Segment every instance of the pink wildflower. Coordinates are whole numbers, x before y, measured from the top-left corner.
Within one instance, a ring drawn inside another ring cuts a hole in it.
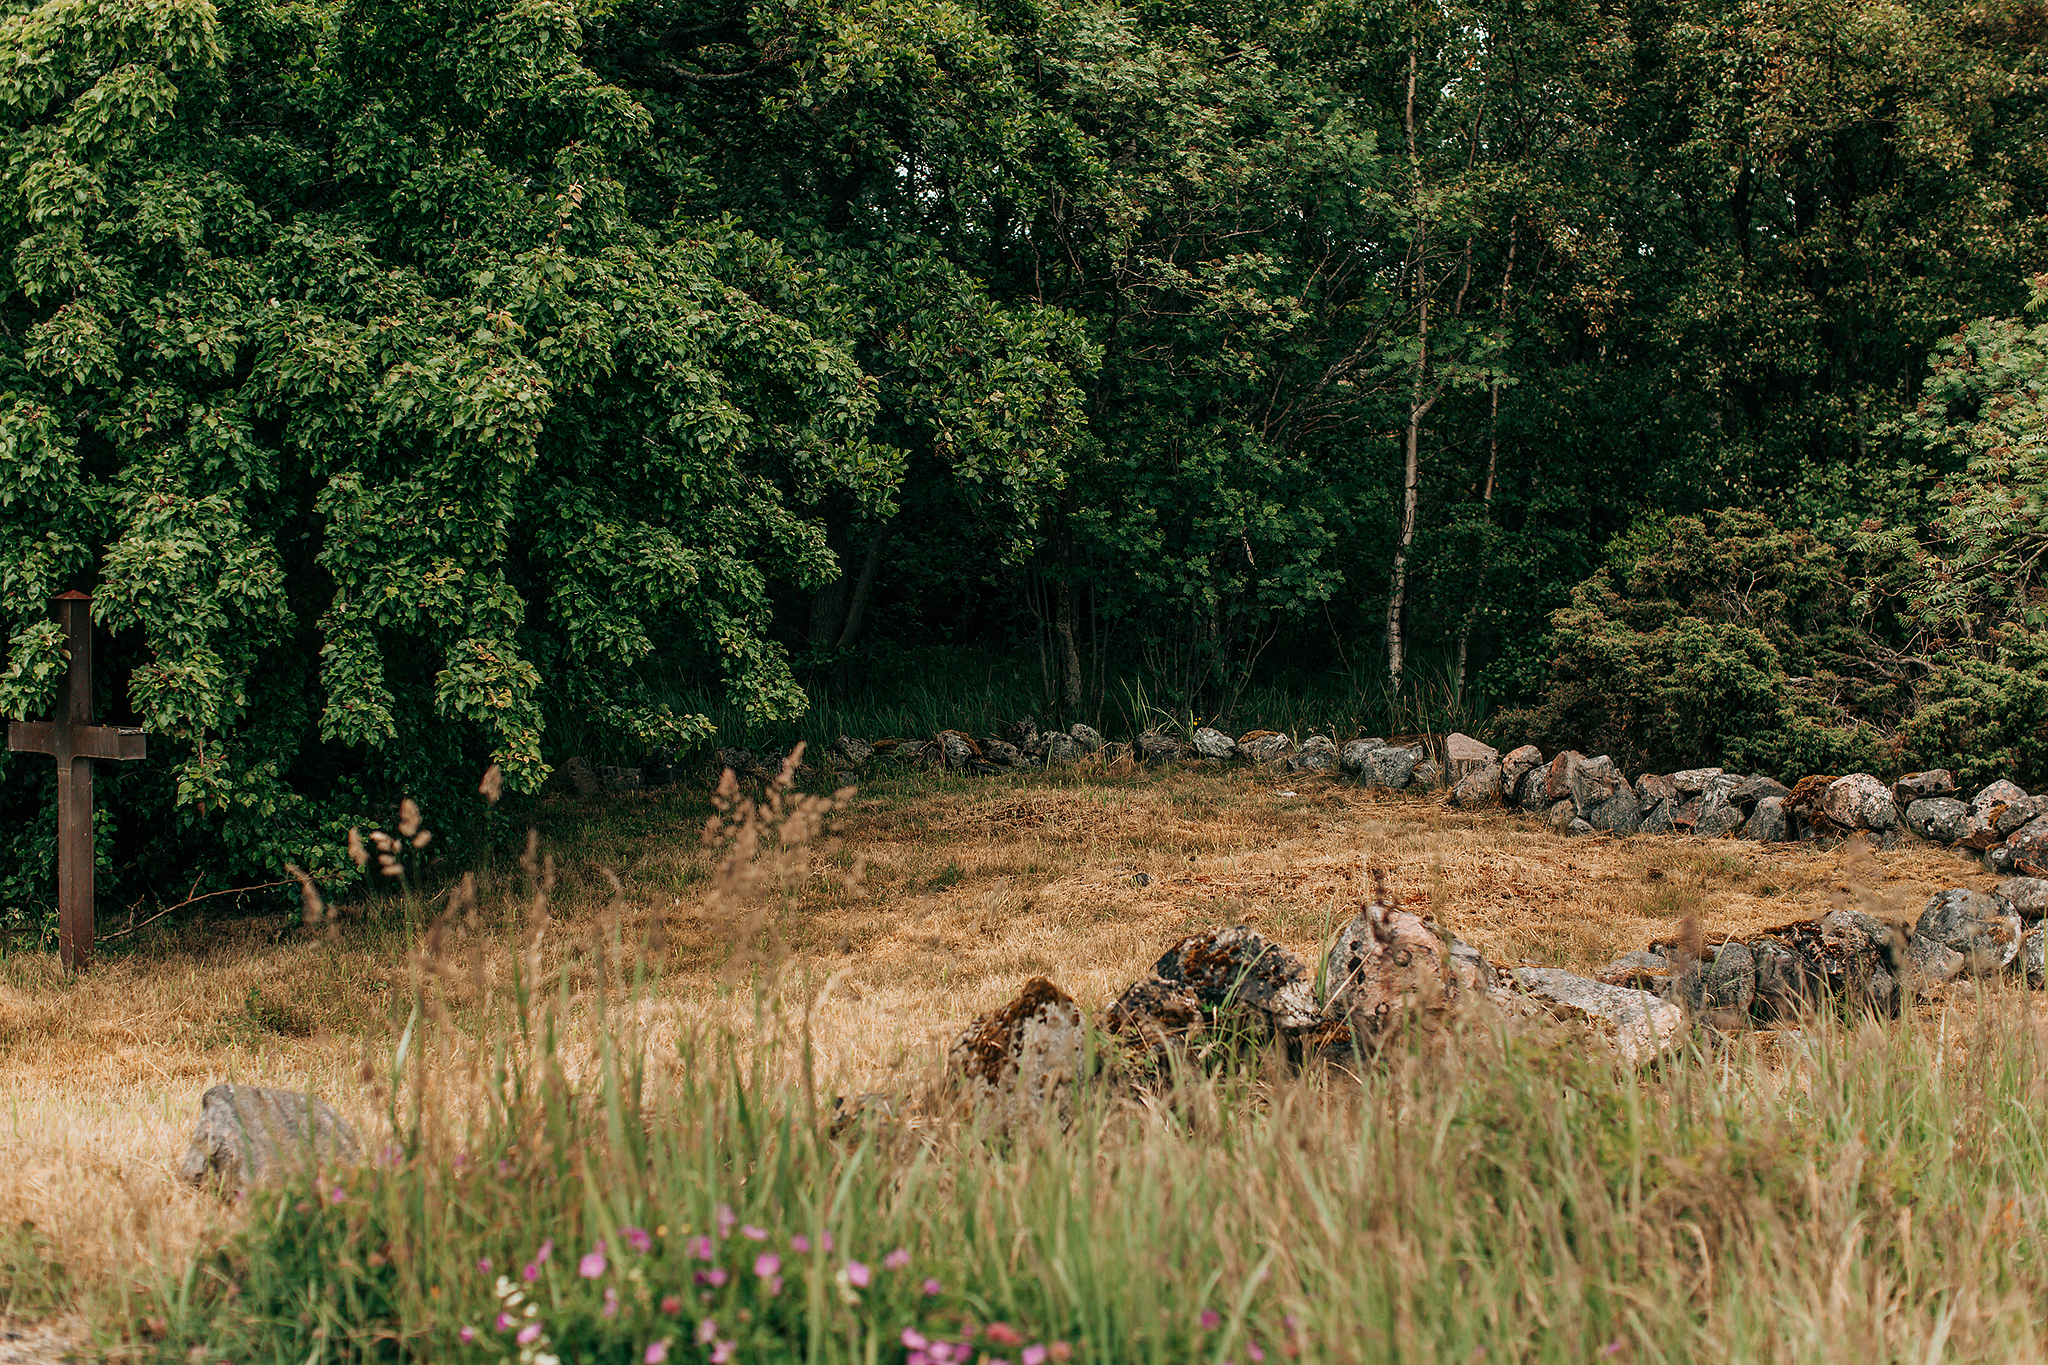
[[[496,1330],[501,1332],[513,1330],[516,1321],[511,1318],[509,1314],[501,1312],[498,1316],[495,1323]]]
[[[515,1336],[515,1340],[518,1344],[527,1345],[538,1339],[541,1334],[541,1327],[538,1322],[525,1324]]]
[[[730,1206],[721,1204],[717,1210],[716,1219],[718,1227],[718,1234],[721,1239],[729,1238],[737,1220],[736,1216]]]
[[[1021,1344],[1023,1340],[1022,1336],[1007,1323],[999,1321],[988,1325],[985,1331],[986,1338],[994,1345],[1006,1347]]]
[[[699,1344],[710,1344],[716,1336],[717,1330],[715,1321],[709,1317],[701,1320],[696,1329],[696,1339]]]
[[[730,1339],[716,1341],[712,1344],[712,1348],[709,1358],[711,1365],[726,1365],[734,1359],[735,1343]]]
[[[911,1258],[906,1249],[899,1247],[884,1257],[882,1264],[884,1268],[892,1271],[907,1268],[911,1262]]]
[[[755,1260],[753,1265],[754,1273],[760,1278],[766,1280],[778,1274],[781,1264],[779,1256],[771,1252],[762,1252]]]
[[[668,1360],[668,1345],[665,1339],[648,1344],[643,1356],[643,1365],[660,1365]]]
[[[578,1269],[581,1276],[587,1279],[595,1279],[604,1275],[608,1265],[605,1253],[605,1242],[600,1238],[595,1244],[592,1250],[580,1259]]]
[[[466,1325],[458,1331],[458,1339],[461,1344],[468,1345],[474,1341],[475,1335],[474,1329]]]
[[[1214,1309],[1207,1309],[1202,1312],[1199,1319],[1199,1323],[1202,1330],[1207,1331],[1215,1330],[1220,1324],[1220,1316]]]
[[[754,1225],[748,1224],[740,1226],[741,1235],[749,1240],[758,1241],[764,1241],[769,1236],[766,1230]]]
[[[771,1297],[779,1295],[784,1283],[783,1277],[777,1275],[772,1277],[766,1282],[765,1291]]]
[[[1255,1365],[1262,1365],[1266,1358],[1266,1354],[1256,1341],[1249,1341],[1246,1347],[1246,1352],[1249,1360]]]
[[[477,1265],[477,1269],[480,1274],[490,1274],[493,1268],[493,1263],[490,1257],[479,1258]]]
[[[871,1273],[869,1267],[863,1263],[856,1261],[849,1261],[846,1266],[847,1281],[852,1285],[859,1288],[866,1288],[871,1283]]]
[[[680,1313],[683,1305],[682,1300],[679,1295],[665,1295],[660,1302],[660,1311],[666,1315],[674,1315]]]
[[[690,1240],[688,1247],[689,1254],[697,1259],[708,1261],[713,1259],[714,1253],[713,1243],[709,1236],[699,1235]]]
[[[927,1338],[912,1328],[907,1327],[902,1330],[900,1337],[901,1344],[912,1350],[923,1350],[930,1344]]]
[[[1048,1354],[1045,1346],[1035,1344],[1025,1348],[1020,1357],[1021,1365],[1045,1365]]]
[[[926,1297],[937,1297],[942,1291],[942,1284],[937,1278],[928,1278],[922,1282],[921,1290]]]
[[[612,1286],[606,1286],[602,1314],[604,1318],[609,1319],[617,1316],[620,1305],[617,1290]]]
[[[722,1267],[716,1267],[702,1275],[705,1282],[715,1288],[722,1287],[726,1284],[729,1278],[728,1272]]]
[[[629,1226],[621,1229],[621,1235],[629,1247],[638,1254],[644,1254],[650,1250],[652,1242],[651,1235],[639,1227]]]
[[[811,1242],[807,1235],[799,1234],[792,1238],[791,1244],[794,1251],[800,1254],[808,1254],[811,1250]]]

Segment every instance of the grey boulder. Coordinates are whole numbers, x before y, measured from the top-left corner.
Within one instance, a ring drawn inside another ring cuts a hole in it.
[[[1092,727],[1081,723],[1075,723],[1069,728],[1068,735],[1087,753],[1093,753],[1102,749],[1106,743],[1104,737]]]
[[[1937,843],[1952,844],[1961,840],[1968,831],[1970,810],[1963,802],[1947,796],[1917,798],[1904,808],[1906,824],[1918,837]]]
[[[1040,741],[1045,761],[1049,763],[1065,763],[1075,761],[1088,752],[1080,740],[1068,733],[1052,732],[1042,736]]]
[[[1890,788],[1869,774],[1857,773],[1838,778],[1827,786],[1820,803],[1822,812],[1831,820],[1846,829],[1886,830],[1896,825],[1897,815]]]
[[[1301,772],[1335,772],[1341,768],[1341,754],[1330,737],[1318,734],[1309,736],[1288,760],[1288,766],[1291,770]]]
[[[1740,830],[1747,821],[1735,799],[1744,779],[1723,774],[1708,779],[1700,797],[1700,803],[1692,831],[1701,837],[1720,838]]]
[[[1269,762],[1286,756],[1293,748],[1292,742],[1286,735],[1270,731],[1256,730],[1239,737],[1237,743],[1239,754],[1255,762]]]
[[[1370,755],[1376,750],[1385,747],[1383,738],[1362,738],[1350,741],[1343,745],[1340,751],[1340,765],[1343,771],[1354,776],[1364,776],[1367,772]]]
[[[1502,789],[1502,773],[1498,764],[1487,764],[1470,770],[1456,780],[1451,797],[1453,804],[1464,809],[1498,804]]]
[[[942,730],[935,736],[940,758],[945,767],[953,769],[963,768],[980,757],[978,751],[970,736],[956,730]]]
[[[1989,975],[2005,968],[2018,953],[2022,932],[2021,920],[2012,903],[2002,897],[1955,887],[1935,895],[1923,911],[1916,927],[1917,939],[1930,941],[1954,951],[1962,957],[1961,970],[1974,975]]]
[[[1419,747],[1405,746],[1385,746],[1373,750],[1366,758],[1363,776],[1368,785],[1387,787],[1398,791],[1412,783],[1414,772],[1423,759],[1423,752]]]
[[[1952,796],[1956,790],[1954,772],[1945,768],[1906,774],[1893,784],[1894,802],[1902,809],[1919,800]]]
[[[2048,984],[2048,947],[2048,928],[2038,924],[2023,937],[2021,948],[2016,960],[2016,964],[2028,986],[2037,990]]]
[[[1709,782],[1725,775],[1724,770],[1720,768],[1702,768],[1683,771],[1671,774],[1669,779],[1679,794],[1686,796],[1695,796],[1704,792]]]
[[[1759,799],[1743,831],[1744,838],[1760,842],[1780,842],[1787,840],[1789,827],[1784,808],[1784,796],[1772,795]]]
[[[2001,882],[1994,893],[2011,903],[2023,920],[2038,920],[2048,913],[2048,879],[2018,875]]]
[[[1539,1003],[1556,1019],[1581,1023],[1610,1047],[1624,1063],[1635,1067],[1652,1060],[1675,1040],[1685,1021],[1680,1007],[1645,991],[1596,982],[1557,968],[1519,967],[1509,973],[1516,988]]]
[[[1169,762],[1179,757],[1182,751],[1180,741],[1174,736],[1158,730],[1149,730],[1137,735],[1135,746],[1142,761],[1155,764]]]
[[[1517,791],[1525,775],[1543,765],[1542,755],[1534,745],[1523,745],[1504,755],[1501,761],[1503,792],[1511,795]]]
[[[1082,1068],[1086,1041],[1083,1019],[1075,1002],[1047,978],[1027,980],[1019,995],[998,1009],[975,1018],[951,1046],[948,1059],[977,1104],[992,1113],[996,1123],[1005,1130],[1028,1128],[1048,1118],[1064,1122],[1070,1112],[1072,1087]]]
[[[1192,746],[1196,754],[1201,758],[1214,761],[1224,761],[1236,757],[1237,747],[1235,740],[1212,727],[1205,726],[1197,729],[1192,738]]]
[[[321,1166],[353,1164],[361,1159],[360,1147],[353,1129],[325,1102],[299,1092],[255,1085],[222,1084],[211,1087],[201,1099],[201,1117],[180,1168],[181,1179],[197,1187],[209,1187],[232,1198],[310,1164]]]
[[[1446,736],[1444,743],[1447,779],[1454,787],[1470,774],[1488,767],[1498,768],[1501,756],[1496,749],[1462,733],[1454,732]]]
[[[1442,785],[1444,778],[1442,766],[1433,760],[1426,760],[1416,765],[1411,776],[1411,781],[1414,785],[1427,788],[1434,788]]]

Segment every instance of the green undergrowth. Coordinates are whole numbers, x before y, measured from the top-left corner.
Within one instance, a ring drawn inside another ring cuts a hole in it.
[[[136,1280],[104,1317],[108,1331],[161,1360],[641,1362],[1222,1361],[2014,1361],[2042,1359],[2048,1033],[2016,996],[1938,1026],[1818,1021],[1803,1032],[1684,1052],[1645,1076],[1619,1075],[1570,1037],[1469,1027],[1385,1058],[1361,1077],[1335,1069],[1296,1074],[1261,1054],[1139,1094],[1104,1080],[1081,1088],[1066,1125],[1005,1133],[905,1076],[892,1106],[834,1125],[834,1080],[807,1063],[801,992],[763,993],[744,1037],[670,1028],[645,980],[632,987],[503,999],[491,1026],[442,1014],[428,990],[386,1061],[389,1131],[365,1136],[372,1163],[254,1196],[235,1237],[156,1280]]]

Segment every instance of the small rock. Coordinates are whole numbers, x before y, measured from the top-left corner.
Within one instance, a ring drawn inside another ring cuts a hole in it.
[[[843,766],[858,768],[868,763],[874,755],[874,747],[863,739],[841,735],[828,746],[828,756],[838,759]]]
[[[1142,761],[1149,764],[1166,763],[1178,758],[1181,753],[1181,744],[1177,737],[1158,730],[1147,730],[1136,737],[1135,748]]]
[[[1700,998],[1696,1008],[1702,1014],[1718,1011],[1736,1012],[1747,1018],[1755,995],[1756,985],[1756,962],[1752,950],[1745,944],[1731,941],[1718,948],[1711,962],[1699,965]]]
[[[963,769],[982,756],[970,736],[958,730],[942,730],[934,737],[941,761],[947,769]]]
[[[1759,800],[1743,832],[1744,838],[1760,842],[1780,842],[1787,838],[1788,825],[1784,809],[1784,798],[1780,796],[1765,796]]]
[[[1340,754],[1333,741],[1325,735],[1312,735],[1303,741],[1300,747],[1288,760],[1288,767],[1294,771],[1315,771],[1334,772],[1340,768]]]
[[[1150,976],[1171,990],[1190,994],[1210,1016],[1230,1008],[1248,1009],[1273,1031],[1292,1034],[1312,1027],[1318,1018],[1311,973],[1297,956],[1243,925],[1192,935],[1173,946],[1157,961]],[[1111,1010],[1111,1020],[1133,1012],[1124,1007],[1129,990]]]
[[[180,1168],[181,1179],[192,1185],[213,1188],[225,1197],[235,1197],[303,1166],[309,1155],[321,1164],[352,1164],[360,1159],[360,1148],[352,1128],[326,1103],[299,1092],[255,1085],[219,1084],[204,1092],[201,1117]]]
[[[1964,972],[1967,962],[1963,954],[1931,939],[1916,937],[1911,945],[1909,954],[1914,983],[1917,990],[1924,993],[1952,980]]]
[[[2028,986],[2035,989],[2041,989],[2048,984],[2048,951],[2048,928],[2038,924],[2024,935],[2020,950],[2016,958],[2016,964]]]
[[[1937,769],[1906,774],[1893,784],[1894,803],[1902,810],[1917,800],[1952,796],[1956,790],[1954,772],[1946,769]]]
[[[1003,738],[1021,749],[1028,751],[1041,740],[1040,728],[1035,717],[1026,714],[1003,728]]]
[[[586,759],[579,755],[568,758],[563,765],[563,772],[578,797],[588,799],[602,795],[604,788],[596,773]]]
[[[992,1107],[1002,1128],[1029,1127],[1049,1116],[1064,1122],[1070,1111],[1072,1087],[1083,1062],[1085,1037],[1080,1009],[1071,998],[1045,977],[1028,980],[1018,996],[1000,1009],[977,1017],[951,1047],[948,1056],[978,1102]]]
[[[1561,833],[1566,832],[1573,823],[1578,822],[1577,812],[1568,798],[1557,802],[1550,806],[1545,814],[1546,823],[1553,829]]]
[[[1970,811],[1964,803],[1950,796],[1917,798],[1905,807],[1905,819],[1908,827],[1918,836],[1936,843],[1951,844],[1963,839],[1968,830]]]
[[[1585,761],[1585,756],[1577,751],[1566,750],[1554,756],[1546,770],[1544,792],[1546,809],[1559,801],[1572,799],[1571,774],[1574,768]]]
[[[1970,827],[1966,837],[1979,847],[1986,846],[1975,841],[1980,835],[1988,841],[1993,833],[1992,826],[1998,812],[2003,807],[2025,800],[2028,794],[2023,789],[2008,781],[2000,780],[1987,785],[1975,794],[1969,802],[1971,813]]]
[[[1589,807],[1580,808],[1581,818],[1594,829],[1624,836],[1637,832],[1642,825],[1641,809],[1632,787],[1624,781],[1618,780],[1607,799]]]
[[[1133,875],[1132,880],[1133,885],[1140,887],[1145,887],[1150,885],[1152,881],[1148,873],[1140,872]]]
[[[1638,778],[1635,788],[1640,816],[1640,830],[1647,833],[1665,833],[1671,831],[1673,814],[1679,803],[1677,786],[1669,776],[1645,774]]]
[[[1734,797],[1738,803],[1748,805],[1771,797],[1784,798],[1790,795],[1791,789],[1775,779],[1765,775],[1753,775],[1742,779]]]
[[[1613,960],[1596,973],[1596,978],[1601,984],[1659,991],[1669,984],[1674,966],[1666,956],[1652,951],[1632,950]]]
[[[1889,787],[1865,772],[1841,777],[1828,786],[1820,802],[1822,812],[1845,829],[1885,830],[1897,822],[1896,810]]]
[[[2033,796],[2009,804],[2000,809],[1991,817],[1991,827],[1994,833],[2002,837],[2009,837],[2044,814],[2048,814],[2048,797]]]
[[[1524,745],[1510,751],[1502,757],[1503,791],[1511,794],[1517,791],[1525,774],[1545,766],[1540,750],[1535,745]]]
[[[1540,765],[1527,772],[1519,779],[1514,796],[1515,805],[1526,813],[1538,816],[1545,815],[1552,804],[1547,798],[1547,766]]]
[[[1733,798],[1744,779],[1723,775],[1710,778],[1701,794],[1700,805],[1693,824],[1693,832],[1701,837],[1720,838],[1741,829],[1746,822],[1744,814]]]
[[[1094,753],[1102,749],[1105,744],[1104,737],[1092,727],[1078,722],[1069,727],[1068,734],[1081,748],[1086,753]]]
[[[1028,766],[1030,762],[1018,746],[1005,740],[990,738],[979,742],[983,760],[1005,767],[1018,768]]]
[[[1653,1059],[1674,1041],[1683,1026],[1684,1016],[1679,1007],[1644,991],[1607,985],[1555,968],[1519,967],[1508,973],[1523,992],[1543,1003],[1553,1017],[1584,1022],[1594,1034],[1610,1045],[1625,1064],[1637,1067]]]
[[[1196,730],[1192,738],[1192,747],[1199,757],[1213,761],[1226,761],[1237,756],[1237,745],[1233,739],[1212,727],[1204,726]]]
[[[1368,1052],[1373,1051],[1393,1033],[1411,1025],[1433,1026],[1460,999],[1460,974],[1452,971],[1449,955],[1441,938],[1416,914],[1371,904],[1335,935],[1325,954],[1328,995],[1320,1014],[1326,1025],[1341,1026]]]
[[[2039,875],[2048,869],[2048,815],[2041,815],[2019,828],[2006,840],[2006,847],[2009,852],[2009,870],[2028,875]]]
[[[1241,755],[1255,762],[1269,762],[1286,756],[1293,748],[1292,742],[1285,734],[1263,730],[1254,730],[1239,738],[1237,742],[1238,750]]]
[[[1750,946],[1756,969],[1756,984],[1752,1007],[1755,1017],[1766,1023],[1785,1023],[1800,1020],[1816,1008],[1827,992],[1824,978],[1809,964],[1804,956],[1789,945],[1771,937],[1751,941]]]
[[[1924,910],[1916,927],[1916,946],[1921,939],[1937,943],[1962,955],[1961,970],[1980,977],[2004,969],[2016,956],[2023,933],[2020,917],[2009,900],[1958,887],[1935,894]]]
[[[1710,781],[1724,776],[1724,770],[1720,768],[1703,768],[1673,773],[1669,778],[1678,793],[1685,796],[1692,796],[1702,794]]]
[[[600,769],[600,776],[603,788],[606,792],[617,793],[641,790],[642,784],[642,774],[639,768],[622,766],[606,766]]]
[[[1598,832],[1594,826],[1584,819],[1573,818],[1565,828],[1564,832],[1567,837],[1577,838],[1590,836]]]
[[[1502,774],[1498,764],[1488,764],[1468,770],[1454,785],[1451,797],[1453,804],[1463,808],[1497,805],[1501,795]]]
[[[1443,779],[1443,771],[1441,766],[1433,760],[1426,760],[1416,765],[1411,775],[1411,784],[1422,787],[1433,788],[1441,786]]]
[[[1340,751],[1340,764],[1344,772],[1356,776],[1363,776],[1367,772],[1369,756],[1375,749],[1384,747],[1383,741],[1368,739],[1356,739],[1345,744]]]
[[[1411,784],[1414,771],[1423,759],[1423,750],[1414,746],[1383,746],[1372,751],[1367,757],[1364,778],[1367,785],[1399,790]]]
[[[1581,815],[1591,820],[1591,812],[1607,804],[1617,793],[1626,791],[1632,799],[1633,791],[1609,756],[1603,755],[1592,758],[1580,758],[1567,770],[1566,781],[1570,796]]]
[[[2048,879],[2026,876],[2008,878],[1996,888],[1995,895],[2009,901],[2023,920],[2041,919],[2048,911]]]
[[[1202,1032],[1206,1022],[1199,1000],[1185,985],[1165,982],[1156,976],[1147,976],[1126,989],[1103,1017],[1104,1028],[1140,1053],[1151,1053],[1171,1043],[1193,1040]]]
[[[1067,763],[1075,761],[1089,752],[1081,740],[1072,735],[1059,732],[1050,732],[1041,737],[1044,760],[1048,763]]]
[[[1454,787],[1472,772],[1488,767],[1498,768],[1501,756],[1496,749],[1462,733],[1453,732],[1445,737],[1444,746],[1447,779]]]

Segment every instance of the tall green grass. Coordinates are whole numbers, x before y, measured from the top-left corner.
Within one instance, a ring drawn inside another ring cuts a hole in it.
[[[2028,1361],[2048,1355],[2048,1031],[2022,998],[1997,1000],[1943,1030],[1820,1021],[1776,1047],[1743,1039],[1683,1053],[1652,1075],[1618,1074],[1569,1035],[1498,1033],[1481,1023],[1366,1070],[1291,1072],[1269,1055],[1141,1095],[1104,1079],[1081,1088],[1067,1129],[997,1134],[966,1110],[915,1101],[924,1077],[902,1077],[897,1111],[832,1131],[832,1078],[815,1074],[798,997],[763,996],[751,1031],[651,1040],[646,984],[509,998],[493,1027],[439,1014],[429,992],[386,1069],[391,1129],[368,1144],[378,1162],[255,1197],[245,1233],[176,1274],[136,1287],[116,1322],[170,1360],[642,1362],[1197,1361]]]

